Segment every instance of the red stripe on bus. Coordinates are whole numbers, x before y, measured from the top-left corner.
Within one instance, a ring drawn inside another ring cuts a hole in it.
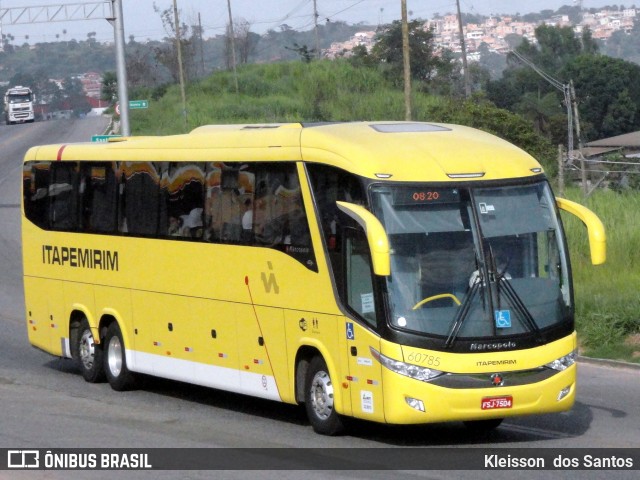
[[[62,159],[62,154],[67,145],[62,145],[58,151],[57,156],[57,161],[61,161]]]

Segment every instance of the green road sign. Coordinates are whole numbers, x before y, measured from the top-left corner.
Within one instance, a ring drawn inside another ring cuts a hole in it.
[[[148,100],[130,100],[129,103],[129,108],[132,109],[144,109],[148,108],[148,104],[149,104]]]
[[[120,136],[122,135],[93,135],[91,139],[92,142],[108,142],[110,138],[122,137]]]

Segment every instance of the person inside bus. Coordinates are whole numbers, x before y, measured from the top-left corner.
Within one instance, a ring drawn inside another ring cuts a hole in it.
[[[183,221],[181,217],[170,216],[169,220],[168,233],[169,236],[177,237],[182,236]]]
[[[203,208],[194,208],[186,215],[182,215],[181,217],[183,225],[181,232],[183,237],[192,238],[201,238],[203,233],[203,222],[202,218]]]
[[[253,203],[251,198],[246,198],[243,203],[243,212],[241,221],[242,229],[242,235],[241,240],[245,243],[251,243],[253,236]]]
[[[477,270],[474,246],[470,236],[462,236],[450,234],[446,234],[448,238],[441,238],[437,245],[419,257],[420,285],[422,299],[438,295],[447,294],[451,295],[461,302],[469,288],[468,283],[471,274]],[[452,297],[448,297],[434,300],[424,305],[427,307],[445,307],[458,305]]]

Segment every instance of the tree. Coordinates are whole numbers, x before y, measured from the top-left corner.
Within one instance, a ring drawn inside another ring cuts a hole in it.
[[[491,79],[499,79],[506,66],[505,56],[491,51],[486,43],[482,42],[477,50],[480,56],[479,65],[487,71]]]
[[[35,79],[33,74],[20,72],[11,77],[10,82],[9,82],[11,86],[20,85],[27,86],[31,87],[35,83]]]
[[[632,30],[628,34],[621,30],[614,32],[610,38],[607,41],[602,50],[605,54],[613,57],[620,58],[636,63],[640,63],[640,22],[636,21]]]
[[[251,24],[246,20],[242,18],[234,20],[235,39],[235,43],[239,57],[239,64],[247,64],[250,57],[254,52],[260,37],[256,34],[251,32]]]
[[[570,27],[556,27],[541,25],[535,30],[537,45],[524,38],[515,51],[535,65],[538,70],[555,79],[561,84],[566,84],[572,79],[577,93],[583,136],[589,137],[594,134],[593,128],[601,128],[606,109],[601,106],[590,108],[584,108],[587,96],[584,82],[588,83],[596,79],[602,80],[609,74],[599,62],[598,48],[589,30],[585,30],[579,39]],[[490,82],[487,86],[487,96],[498,106],[520,114],[532,120],[536,126],[537,130],[555,141],[561,139],[566,141],[566,134],[561,134],[557,127],[560,116],[564,116],[566,124],[566,108],[562,92],[532,68],[524,63],[515,54],[508,54],[506,68],[501,79]],[[579,64],[588,70],[588,74],[578,66],[567,68],[579,58],[584,58]]]
[[[63,82],[62,94],[65,100],[65,107],[73,111],[75,115],[87,114],[91,109],[91,107],[84,93],[82,82],[76,77],[68,77]]]
[[[310,63],[315,56],[315,49],[309,49],[307,45],[303,45],[301,46],[294,42],[293,47],[284,47],[289,50],[294,51],[300,56],[301,60],[305,63]]]
[[[542,69],[549,72],[556,72],[570,59],[575,57],[583,52],[580,39],[575,36],[572,27],[557,27],[542,24],[535,29],[535,35],[538,42],[538,46],[535,50],[534,56],[528,58]]]
[[[636,105],[629,94],[628,89],[623,89],[608,107],[602,122],[602,136],[606,137],[618,135],[621,133],[629,132],[637,126],[636,117],[638,114],[638,105]]]
[[[635,129],[640,129],[640,86],[637,81],[640,76],[640,65],[601,55],[583,55],[576,58],[563,69],[563,75],[568,78],[572,78],[574,82],[580,110],[581,118],[585,118],[589,124],[588,128],[583,129],[585,138],[592,140],[608,136],[623,134]]]
[[[512,33],[510,33],[505,36],[505,42],[508,44],[509,48],[513,49],[517,48],[521,44],[524,39],[525,38],[520,35]]]
[[[565,114],[557,95],[553,92],[542,95],[532,92],[527,92],[522,98],[520,102],[515,105],[515,112],[530,120],[537,132],[544,134],[548,137],[550,132],[549,128],[552,118],[557,115],[561,116]]]
[[[349,58],[349,63],[357,68],[362,67],[372,68],[376,65],[375,61],[368,51],[365,45],[356,45],[351,51],[351,55]]]
[[[433,31],[423,29],[424,21],[416,19],[408,22],[411,70],[412,78],[428,83],[434,76],[438,68],[443,65],[435,51],[433,42],[434,36]],[[385,76],[397,86],[403,86],[402,28],[402,21],[394,21],[393,23],[382,28],[376,36],[376,42],[372,50],[371,55],[382,68]]]
[[[102,82],[101,99],[108,101],[113,105],[118,97],[117,76],[115,72],[111,71],[108,71],[103,74],[102,78]]]
[[[169,71],[175,83],[179,82],[179,74],[178,53],[176,44],[177,32],[172,8],[168,8],[161,10],[154,2],[153,7],[155,12],[159,14],[165,30],[168,36],[163,44],[158,45],[154,47],[154,51],[157,61],[166,67]],[[195,75],[195,48],[193,40],[189,34],[191,28],[183,22],[179,27],[179,34],[183,63],[183,69],[186,79],[191,78]]]
[[[131,87],[154,86],[159,82],[153,64],[152,56],[148,51],[138,48],[134,49],[129,49],[126,56],[126,64],[128,83]]]
[[[14,47],[11,43],[14,39],[13,35],[9,34],[2,34],[2,40],[3,48],[4,52],[9,53],[9,54],[14,52]]]

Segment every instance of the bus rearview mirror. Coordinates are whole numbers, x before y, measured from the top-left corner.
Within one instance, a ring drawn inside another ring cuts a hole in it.
[[[385,230],[380,221],[369,211],[363,207],[355,204],[341,201],[336,201],[337,205],[340,210],[355,220],[365,231],[371,254],[373,270],[376,275],[382,276],[386,276],[390,275],[390,251],[388,238]]]
[[[556,201],[559,208],[577,217],[584,223],[587,228],[590,248],[591,260],[593,265],[599,265],[605,263],[606,259],[606,236],[604,226],[596,214],[582,205],[566,199],[557,197]]]

